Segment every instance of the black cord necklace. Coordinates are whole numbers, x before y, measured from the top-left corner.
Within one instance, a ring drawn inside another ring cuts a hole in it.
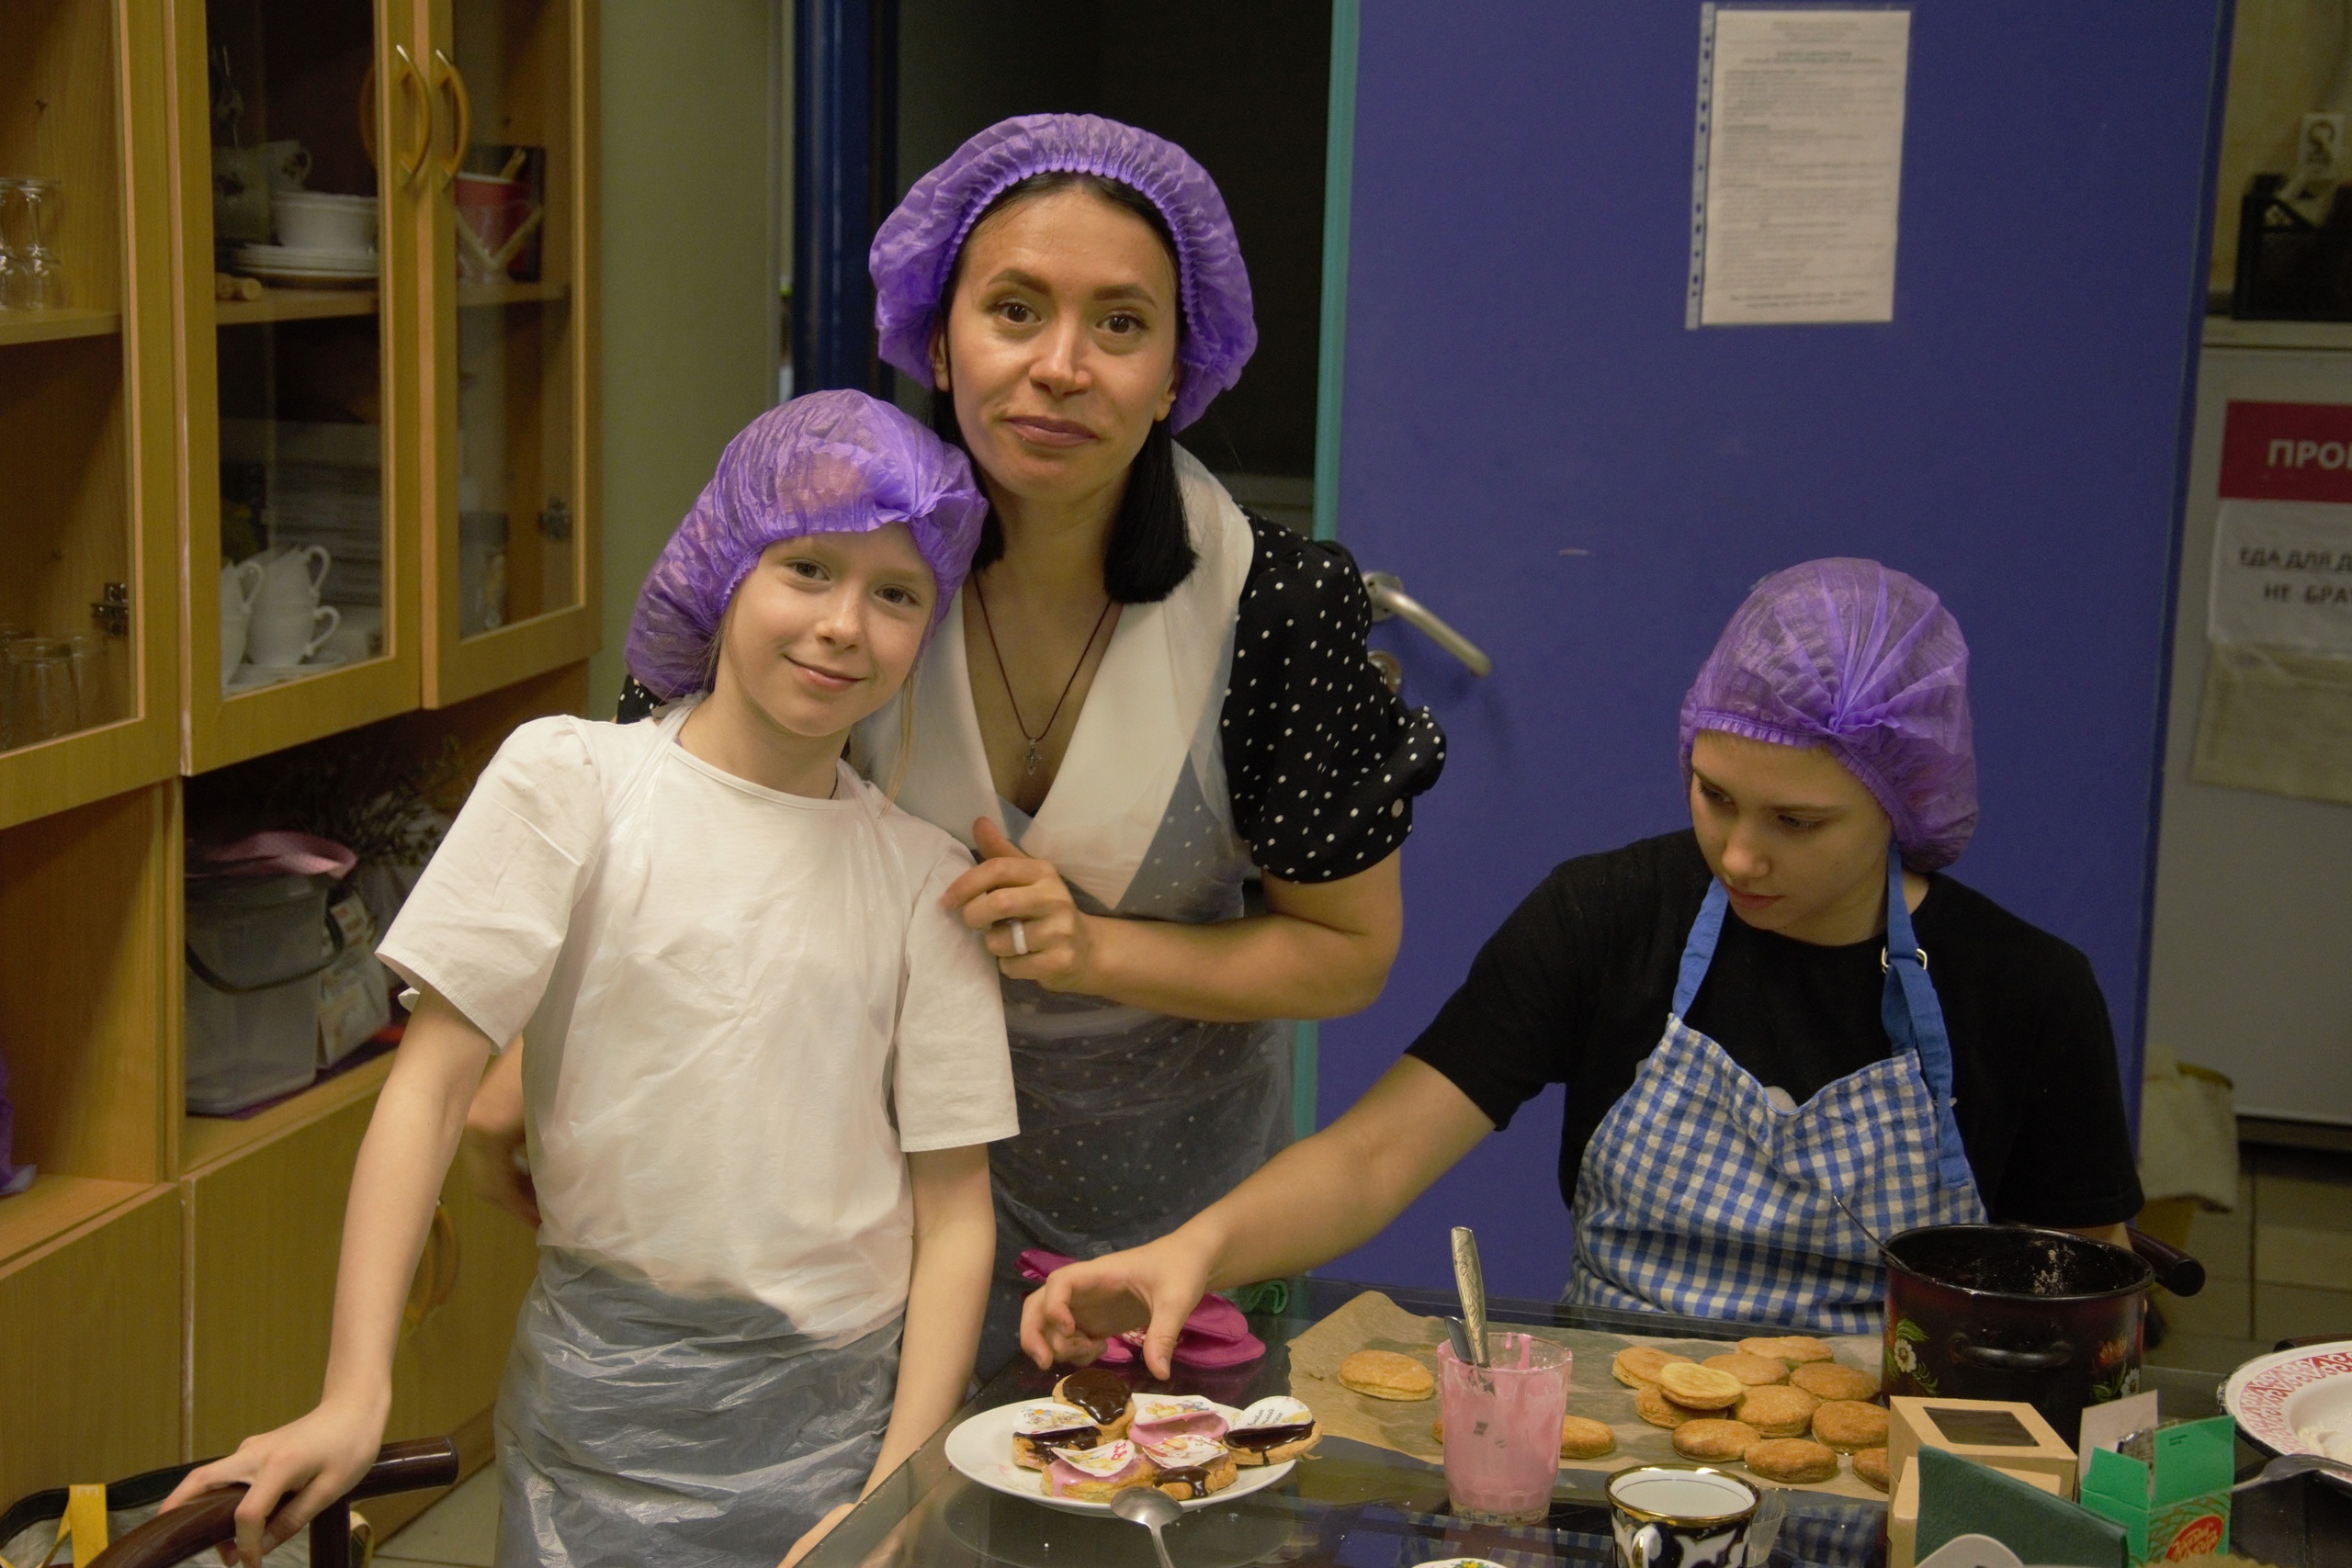
[[[1045,727],[1033,736],[1023,719],[994,632],[980,581],[976,575],[972,580],[973,592],[981,611],[984,626],[1015,723],[1026,741],[1025,773],[1033,776],[1040,765],[1039,745],[1050,733],[1100,631],[1117,601],[1108,599],[1091,633]]]

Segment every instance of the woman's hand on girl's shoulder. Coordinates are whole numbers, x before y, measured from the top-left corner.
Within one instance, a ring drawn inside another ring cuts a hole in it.
[[[208,1492],[242,1484],[247,1489],[235,1511],[236,1542],[220,1548],[223,1562],[259,1568],[266,1555],[303,1529],[320,1512],[344,1496],[370,1468],[379,1453],[384,1426],[383,1415],[324,1402],[303,1417],[274,1430],[246,1438],[233,1454],[191,1472],[164,1501],[161,1511],[167,1512]]]
[[[974,839],[986,859],[950,886],[943,897],[943,905],[978,932],[1005,976],[1031,980],[1052,991],[1093,992],[1094,918],[1080,911],[1063,879],[1050,862],[1024,855],[996,823],[983,817],[974,823]]]

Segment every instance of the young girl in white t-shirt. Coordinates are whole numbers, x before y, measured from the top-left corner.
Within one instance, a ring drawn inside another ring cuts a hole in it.
[[[831,391],[771,410],[736,438],[643,588],[629,667],[673,703],[629,727],[557,717],[519,728],[491,763],[379,951],[414,989],[414,1011],[353,1173],[324,1394],[316,1410],[189,1475],[166,1506],[214,1486],[246,1482],[236,1549],[248,1564],[350,1487],[383,1439],[401,1312],[470,1098],[494,1049],[525,1033],[528,1149],[541,1212],[539,1273],[521,1313],[497,1414],[503,1483],[500,1564],[660,1563],[763,1568],[798,1554],[944,1421],[967,1389],[988,1287],[994,1242],[986,1144],[1017,1132],[995,964],[940,898],[972,858],[945,833],[899,810],[842,760],[850,728],[897,693],[967,572],[986,506],[963,457],[885,403]]]

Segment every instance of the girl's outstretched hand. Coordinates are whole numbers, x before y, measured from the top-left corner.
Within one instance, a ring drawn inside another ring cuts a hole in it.
[[[838,1505],[828,1512],[793,1545],[779,1568],[792,1568],[813,1550],[826,1536],[857,1505],[854,1502]]]
[[[371,1467],[379,1452],[384,1423],[382,1416],[323,1403],[306,1416],[280,1428],[246,1438],[234,1454],[192,1471],[164,1501],[161,1511],[167,1512],[205,1493],[241,1483],[247,1489],[235,1512],[236,1540],[220,1549],[223,1562],[259,1568],[265,1556],[304,1529],[318,1514],[342,1497]]]
[[[1097,1359],[1108,1338],[1141,1328],[1143,1359],[1154,1376],[1168,1379],[1179,1334],[1207,1289],[1208,1266],[1179,1232],[1140,1247],[1057,1268],[1024,1303],[1021,1334],[1022,1349],[1042,1369],[1059,1363],[1087,1364]]]
[[[983,817],[974,823],[974,839],[985,859],[950,886],[942,898],[946,909],[959,912],[967,926],[984,933],[984,942],[1006,976],[1033,980],[1049,990],[1091,992],[1091,973],[1093,958],[1093,919],[1079,910],[1066,884],[1051,862],[1024,855],[996,823]],[[1018,934],[1008,921],[1020,921]]]

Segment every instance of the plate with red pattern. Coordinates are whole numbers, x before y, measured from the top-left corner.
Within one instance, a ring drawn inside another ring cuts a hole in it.
[[[2278,1352],[2247,1362],[2231,1375],[2223,1393],[2224,1407],[2249,1438],[2278,1454],[2310,1454],[2352,1461],[2352,1338]]]

